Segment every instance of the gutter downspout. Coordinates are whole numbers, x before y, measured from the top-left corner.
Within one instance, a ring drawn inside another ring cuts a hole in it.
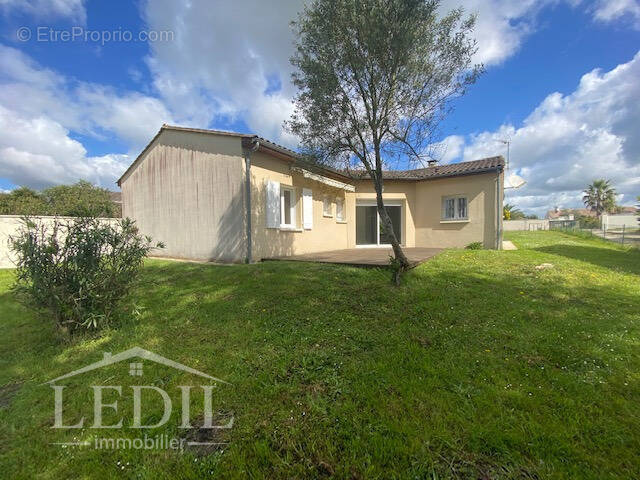
[[[501,251],[502,247],[502,239],[501,224],[501,220],[503,213],[503,207],[501,199],[500,190],[500,176],[502,172],[501,168],[497,168],[496,185],[496,249]]]
[[[245,181],[246,203],[246,229],[247,249],[245,263],[249,264],[252,263],[252,228],[251,217],[252,213],[251,192],[251,153],[254,152],[259,148],[260,144],[257,138],[252,138],[250,147],[244,149],[245,165]]]

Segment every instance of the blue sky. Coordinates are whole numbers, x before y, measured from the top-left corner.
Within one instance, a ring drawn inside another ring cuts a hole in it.
[[[208,0],[185,2],[171,0],[127,1],[37,0],[29,2],[4,0],[0,5],[0,128],[0,190],[22,185],[39,188],[84,178],[109,188],[163,123],[253,132],[294,148],[297,141],[280,127],[291,112],[294,90],[289,81],[292,38],[288,24],[303,3],[283,0],[277,9],[261,1],[217,2],[214,10]],[[485,63],[486,73],[455,105],[455,109],[442,125],[442,162],[462,161],[505,152],[498,139],[509,138],[512,143],[511,167],[529,182],[524,188],[508,192],[509,200],[527,211],[543,214],[548,208],[579,206],[581,189],[592,179],[604,175],[617,186],[622,204],[631,204],[640,191],[640,81],[640,3],[636,0],[587,1],[571,0],[477,0],[461,2],[467,11],[478,13],[476,32],[479,49],[476,60]],[[138,38],[139,32],[167,32],[165,38],[154,41]],[[61,41],[62,32],[77,35],[73,41]],[[461,3],[444,0],[443,12]],[[112,38],[131,31],[132,40]]]

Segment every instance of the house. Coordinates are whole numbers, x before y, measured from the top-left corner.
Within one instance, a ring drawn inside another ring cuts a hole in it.
[[[585,208],[561,209],[556,206],[554,210],[549,210],[546,215],[546,219],[562,221],[571,220],[577,220],[578,217],[597,217],[597,213],[593,210]],[[617,206],[614,214],[621,214],[630,215],[634,214],[635,210],[633,206]]]
[[[572,210],[562,209],[556,206],[553,210],[549,210],[546,215],[546,219],[553,221],[571,221],[575,220],[575,215]],[[585,209],[581,209],[587,212],[589,212]]]
[[[254,135],[164,125],[118,181],[122,191],[123,216],[134,219],[142,232],[167,245],[161,254],[168,257],[226,262],[258,261],[262,258],[352,248],[388,246],[388,240],[381,228],[375,205],[375,191],[371,181],[361,172],[345,172],[309,164],[300,160],[296,152]],[[501,241],[504,160],[501,156],[475,161],[403,171],[384,171],[384,201],[401,244],[407,247],[463,247],[473,242],[480,242],[487,248],[497,248]]]
[[[108,193],[111,201],[114,205],[116,207],[116,211],[114,216],[119,217],[123,216],[122,215],[122,196],[121,192],[109,191]]]
[[[121,192],[109,191],[108,193],[111,201],[115,204],[119,206],[123,205],[122,204],[122,196]]]

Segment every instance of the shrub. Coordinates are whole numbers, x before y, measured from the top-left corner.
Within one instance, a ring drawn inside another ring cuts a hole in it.
[[[577,219],[578,219],[580,228],[587,229],[596,229],[600,228],[600,219],[596,217],[592,217],[583,215],[579,215]]]
[[[51,315],[58,326],[65,331],[73,332],[82,329],[95,329],[107,325],[122,306],[136,279],[144,258],[152,249],[164,247],[161,243],[152,244],[151,238],[141,236],[133,221],[126,219],[115,220],[110,222],[93,218],[79,218],[72,220],[56,219],[48,223],[25,218],[18,234],[10,239],[10,248],[17,258],[17,276],[13,289],[26,305]]]
[[[469,244],[464,248],[471,250],[479,250],[483,249],[483,245],[482,242],[473,242]]]

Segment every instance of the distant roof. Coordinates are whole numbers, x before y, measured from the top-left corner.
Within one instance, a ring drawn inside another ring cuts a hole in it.
[[[620,213],[626,214],[630,213],[632,214],[636,213],[637,209],[636,207],[632,206],[623,206],[621,207],[621,211]]]
[[[184,127],[163,124],[158,132],[118,180],[118,186],[123,178],[132,170],[139,160],[148,150],[163,130],[169,130],[230,136],[242,139],[243,146],[247,146],[255,140],[259,142],[261,150],[265,150],[294,162],[301,167],[311,169],[330,176],[338,176],[348,180],[363,180],[369,178],[367,172],[363,170],[339,170],[326,166],[310,163],[302,159],[298,153],[288,148],[254,134],[239,133],[230,131]],[[486,173],[503,169],[505,161],[501,155],[478,160],[409,170],[388,170],[383,172],[383,178],[389,180],[397,180],[414,181]]]
[[[595,217],[597,216],[596,212],[586,208],[566,208],[568,209],[550,210],[548,211],[546,217],[549,219],[554,219],[563,216],[571,215],[571,214],[591,217]],[[635,214],[637,209],[633,206],[621,206],[619,213],[624,214]]]
[[[566,209],[552,210],[548,211],[546,215],[548,219],[555,219],[563,216],[574,215],[579,215],[584,216],[595,217],[596,213],[592,211],[585,208],[576,208],[574,209]]]
[[[117,203],[122,203],[122,194],[121,192],[109,191],[109,196],[112,202]]]

